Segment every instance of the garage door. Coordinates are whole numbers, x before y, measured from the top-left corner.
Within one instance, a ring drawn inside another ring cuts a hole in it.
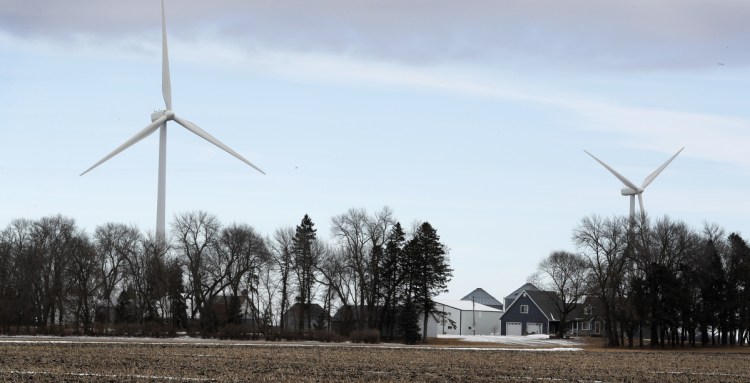
[[[506,323],[506,335],[518,335],[518,336],[522,335],[522,324],[519,322],[510,322]]]
[[[543,325],[540,323],[527,323],[526,325],[528,334],[540,334],[542,333]]]

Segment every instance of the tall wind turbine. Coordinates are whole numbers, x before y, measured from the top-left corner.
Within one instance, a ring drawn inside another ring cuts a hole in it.
[[[245,158],[193,123],[176,115],[172,110],[171,89],[167,43],[167,37],[164,7],[164,0],[161,4],[162,10],[162,91],[166,109],[151,114],[151,123],[135,135],[99,161],[83,172],[81,176],[92,170],[124,150],[150,135],[158,129],[159,133],[159,158],[158,181],[157,212],[156,232],[157,238],[164,239],[166,231],[165,226],[165,197],[166,175],[166,147],[167,121],[173,121],[195,134],[199,136],[235,157],[263,174],[264,172]]]
[[[683,147],[663,164],[648,176],[644,180],[641,186],[639,187],[616,171],[611,167],[587,151],[585,149],[584,151],[607,169],[626,186],[620,190],[623,196],[630,196],[630,220],[632,221],[635,216],[635,197],[637,194],[639,202],[641,215],[644,215],[644,210],[642,194],[647,186],[652,183],[657,176],[665,169],[684,148]]]

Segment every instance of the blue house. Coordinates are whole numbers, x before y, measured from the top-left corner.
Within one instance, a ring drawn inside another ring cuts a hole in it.
[[[501,318],[501,335],[512,335],[545,334],[555,333],[559,325],[559,317],[557,314],[557,308],[554,301],[555,293],[550,291],[542,291],[532,285],[528,284],[518,291],[513,293],[517,296],[507,307]]]

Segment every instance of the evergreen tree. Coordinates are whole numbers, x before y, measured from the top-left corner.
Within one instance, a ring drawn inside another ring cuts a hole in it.
[[[392,229],[386,242],[383,256],[380,260],[378,267],[380,270],[382,280],[380,286],[381,290],[380,294],[383,298],[383,306],[380,314],[379,329],[383,334],[384,328],[386,336],[393,336],[396,322],[397,307],[401,301],[399,298],[403,290],[404,274],[404,253],[403,249],[405,240],[405,234],[400,223],[397,222]]]
[[[185,299],[185,287],[183,283],[183,268],[177,260],[171,260],[167,266],[168,296],[170,307],[170,323],[173,327],[182,329],[186,328],[188,323],[187,312],[187,305]]]
[[[407,297],[412,297],[417,310],[423,313],[423,340],[427,335],[427,324],[429,316],[435,311],[434,296],[447,291],[447,284],[452,276],[452,270],[449,266],[446,247],[441,243],[436,231],[428,222],[424,222],[417,230],[413,237],[404,248],[409,259],[407,272],[410,280],[408,284],[411,291],[407,291]]]
[[[135,318],[134,313],[134,307],[132,297],[133,294],[132,289],[124,289],[119,295],[116,308],[115,309],[115,319],[116,323],[130,323],[134,322]]]
[[[399,334],[403,339],[404,343],[409,344],[415,344],[422,337],[419,331],[419,327],[418,323],[419,319],[419,315],[416,307],[411,300],[407,300],[401,308],[398,318],[399,330]]]
[[[317,265],[317,255],[314,248],[314,244],[316,237],[316,229],[313,228],[314,223],[306,213],[300,224],[296,227],[295,234],[293,241],[293,250],[295,265],[295,270],[298,278],[299,300],[304,311],[299,319],[299,329],[312,328],[312,325],[309,310],[312,298],[312,293],[314,281],[314,270]],[[307,327],[305,327],[305,320],[307,320]]]

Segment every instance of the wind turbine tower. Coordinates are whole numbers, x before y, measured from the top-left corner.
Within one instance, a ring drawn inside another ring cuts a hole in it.
[[[167,121],[173,121],[195,134],[220,148],[263,174],[264,172],[245,158],[193,123],[176,115],[172,109],[171,86],[168,55],[165,11],[163,0],[161,4],[162,16],[162,92],[165,104],[165,110],[158,111],[151,114],[151,123],[131,138],[82,173],[82,176],[121,152],[150,135],[158,129],[159,133],[159,155],[156,234],[157,239],[164,240],[166,231],[165,216],[166,161]]]
[[[585,150],[584,151],[602,165],[623,183],[625,187],[621,189],[621,195],[630,197],[630,220],[633,221],[635,217],[635,197],[637,196],[639,201],[641,217],[645,214],[642,195],[646,187],[651,184],[654,180],[674,159],[684,148],[683,147],[663,164],[648,176],[644,180],[641,186],[639,187],[592,154]]]

